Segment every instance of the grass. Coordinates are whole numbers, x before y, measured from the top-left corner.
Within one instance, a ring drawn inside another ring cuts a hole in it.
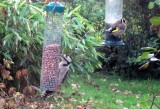
[[[71,75],[68,79],[65,84],[61,86],[60,91],[59,93],[49,98],[48,97],[48,101],[53,102],[54,106],[55,105],[56,109],[73,109],[78,106],[81,106],[90,107],[90,109],[150,109],[151,104],[152,103],[148,100],[152,98],[152,93],[148,89],[149,86],[153,91],[159,91],[160,88],[159,81],[151,80],[123,80],[120,78],[116,76],[109,76],[102,74],[95,74],[91,76],[91,79],[86,79],[88,78],[78,75]],[[160,96],[157,96],[156,101],[157,104],[160,104]],[[153,106],[152,109],[159,109],[155,106]]]

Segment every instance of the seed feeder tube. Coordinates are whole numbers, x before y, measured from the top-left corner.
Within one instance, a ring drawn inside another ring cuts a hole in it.
[[[58,76],[59,76],[58,72],[58,68],[61,45],[62,28],[63,18],[63,14],[65,9],[63,5],[58,2],[49,2],[51,3],[47,4],[45,8],[47,13],[46,17],[46,21],[45,25],[44,34],[43,51],[42,56],[42,67],[41,72],[40,85],[40,89],[44,91],[57,91],[59,85],[58,82]]]
[[[107,30],[115,23],[119,20],[122,19],[123,5],[123,0],[105,0],[105,30]],[[105,34],[106,38],[104,44],[110,46],[116,46],[125,45],[121,39],[121,36],[119,36],[117,37],[112,34],[105,33],[107,34]]]

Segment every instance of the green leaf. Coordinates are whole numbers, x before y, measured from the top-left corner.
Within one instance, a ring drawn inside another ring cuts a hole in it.
[[[66,16],[71,17],[72,14],[78,10],[81,6],[80,4],[79,6],[74,9],[70,12],[68,12],[70,13]]]
[[[150,52],[144,52],[141,56],[136,59],[135,62],[140,62],[141,60],[148,59],[148,54],[149,56]]]
[[[10,30],[17,36],[17,39],[21,41],[22,39],[18,32],[13,29]]]
[[[28,5],[27,5],[24,7],[23,8],[20,14],[21,17],[24,17],[28,9]]]
[[[160,0],[155,0],[155,3],[158,5],[160,5]]]
[[[7,59],[12,60],[12,59],[9,53],[7,52],[8,53],[3,53],[4,57]]]
[[[13,16],[13,21],[14,25],[17,25],[16,16]]]
[[[30,4],[31,10],[32,11],[33,11],[37,13],[43,14],[43,11],[39,8],[35,6],[31,5]]]
[[[152,19],[151,17],[149,21],[154,25],[160,25],[160,17],[158,16],[153,16]]]
[[[85,40],[83,39],[82,39],[82,44],[86,45],[85,44]]]
[[[4,39],[4,40],[8,41],[9,40],[13,37],[13,34],[9,34],[5,36]]]
[[[1,6],[6,7],[8,6],[4,4],[0,4],[0,8]]]
[[[154,2],[150,2],[148,5],[149,10],[150,9],[153,9],[154,7],[155,2],[154,4]]]
[[[28,34],[31,38],[31,29],[29,23],[29,21],[26,22],[26,23]]]
[[[156,51],[158,49],[151,47],[144,47],[140,48],[143,50],[147,50],[150,51],[148,50]]]
[[[21,66],[25,63],[28,58],[29,57],[23,57],[25,58],[21,59],[20,66]]]

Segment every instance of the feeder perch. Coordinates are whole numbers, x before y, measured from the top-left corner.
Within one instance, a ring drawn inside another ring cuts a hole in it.
[[[112,25],[113,24],[119,20],[122,19],[123,4],[123,0],[105,0],[105,30],[109,29]],[[105,36],[106,34],[106,38],[104,42],[104,45],[112,46],[116,46],[125,45],[121,39],[121,36],[117,37],[116,37],[112,34],[107,34],[106,32]]]
[[[58,83],[58,79],[59,75],[58,72],[58,68],[61,45],[62,28],[63,18],[64,6],[58,2],[51,2],[45,6],[47,7],[45,8],[47,13],[46,18],[46,20],[44,32],[43,52],[42,55],[42,67],[41,71],[40,86],[41,90],[46,91],[55,91],[57,90],[59,85]]]

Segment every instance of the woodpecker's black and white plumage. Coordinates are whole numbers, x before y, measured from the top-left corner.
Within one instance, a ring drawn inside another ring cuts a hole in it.
[[[120,36],[125,32],[127,27],[127,23],[125,19],[121,19],[119,20],[113,24],[112,24],[110,28],[106,30],[106,33],[110,33],[114,35],[115,36]]]
[[[61,56],[61,62],[59,64],[59,74],[58,72],[59,76],[58,81],[59,84],[63,83],[66,78],[67,77],[70,66],[70,65],[72,61],[71,57],[65,54],[59,56]]]

